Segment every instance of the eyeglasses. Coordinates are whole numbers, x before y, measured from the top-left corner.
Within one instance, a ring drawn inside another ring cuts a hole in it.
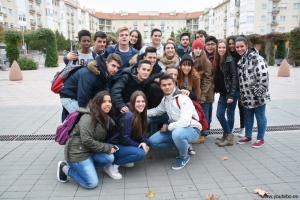
[[[211,46],[212,47],[216,45],[215,43],[206,43],[205,46],[209,46],[207,47]]]

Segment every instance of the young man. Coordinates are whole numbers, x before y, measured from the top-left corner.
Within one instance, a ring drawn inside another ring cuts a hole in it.
[[[205,32],[207,31],[202,30],[198,30],[200,31],[197,31],[195,35],[195,39],[200,39],[205,45],[205,40],[208,36],[209,35]]]
[[[190,34],[188,33],[182,33],[180,36],[180,45],[178,45],[178,47],[176,51],[178,56],[179,56],[181,59],[184,54],[189,54],[191,50],[190,46],[189,48],[190,38]]]
[[[162,115],[166,112],[169,117],[169,125],[164,124],[162,128],[148,139],[148,144],[150,148],[176,148],[180,151],[176,161],[171,168],[174,170],[180,170],[189,162],[190,158],[188,152],[189,143],[193,143],[198,137],[202,128],[201,124],[196,120],[199,120],[199,117],[191,100],[187,95],[181,95],[181,91],[175,86],[175,82],[172,76],[166,74],[160,77],[160,86],[165,96],[162,100],[158,107],[151,109],[147,111],[147,117],[153,117]],[[177,106],[177,101],[178,103],[181,106]]]
[[[112,101],[117,113],[123,113],[129,111],[129,110],[126,104],[130,101],[131,96],[134,91],[139,90],[143,91],[145,87],[146,87],[151,84],[154,80],[155,79],[160,77],[163,73],[164,72],[161,72],[154,74],[150,76],[151,63],[149,61],[145,60],[140,60],[137,66],[130,67],[123,70],[122,74],[117,81],[112,87],[111,92]]]
[[[214,36],[208,36],[205,40],[205,51],[207,55],[208,58],[213,65],[214,56],[214,52],[215,53],[217,49],[216,48],[218,41]]]
[[[130,40],[129,34],[129,30],[127,27],[123,27],[118,30],[118,44],[112,45],[108,47],[103,55],[104,58],[106,59],[111,53],[115,53],[119,55],[121,57],[123,65],[121,66],[119,70],[115,75],[113,79],[113,83],[114,82],[121,76],[123,69],[130,66],[129,64],[129,60],[136,54],[138,53],[138,51],[129,45],[129,38]]]
[[[145,46],[143,46],[139,52],[139,54],[143,54],[144,53],[146,48],[150,46],[155,47],[157,50],[157,55],[162,56],[164,52],[164,48],[161,42],[162,33],[160,29],[154,28],[151,32],[151,37],[150,35],[151,41],[150,43],[146,43]]]
[[[75,111],[79,107],[86,107],[90,99],[91,99],[99,92],[107,89],[107,85],[111,77],[115,75],[122,63],[121,57],[114,53],[109,56],[105,61],[101,56],[97,56],[96,59],[88,63],[87,67],[83,67],[79,69],[72,74],[65,80],[63,86],[60,91],[61,102],[63,106],[69,113]]]
[[[99,32],[96,32],[93,39],[94,39],[94,46],[89,48],[91,49],[90,50],[98,54],[98,55],[102,55],[103,54],[105,50],[107,37],[105,33],[101,31],[97,31]]]

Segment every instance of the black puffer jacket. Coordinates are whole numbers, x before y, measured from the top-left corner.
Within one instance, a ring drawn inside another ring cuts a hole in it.
[[[120,112],[121,108],[122,108],[130,101],[130,97],[134,91],[139,90],[143,91],[145,87],[151,84],[154,80],[154,79],[158,78],[163,75],[163,72],[156,73],[149,76],[148,79],[144,80],[145,81],[140,82],[137,77],[137,69],[134,65],[133,67],[125,68],[122,73],[122,74],[117,81],[112,87],[111,89],[111,93],[113,104],[117,112]]]
[[[86,107],[86,106],[90,99],[92,99],[98,92],[106,89],[108,85],[111,76],[107,75],[105,62],[102,56],[97,56],[94,61],[89,62],[87,66],[85,66],[78,70],[73,74],[65,80],[63,86],[60,91],[60,97],[74,99],[78,101],[79,107]]]

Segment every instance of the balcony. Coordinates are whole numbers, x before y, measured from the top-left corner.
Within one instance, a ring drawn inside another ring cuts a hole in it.
[[[38,24],[38,27],[42,27],[42,22],[38,22],[37,26]]]
[[[72,29],[72,33],[76,32],[74,31],[76,30]]]
[[[235,6],[239,7],[240,5],[240,1],[239,0],[235,2]]]
[[[29,2],[33,2],[33,0],[28,0]]]
[[[273,0],[273,2],[280,2],[282,0]]]
[[[67,20],[68,25],[70,22],[70,20]]]
[[[71,22],[72,26],[74,23],[74,21],[72,19]]]
[[[7,17],[7,14],[3,14],[4,17]]]
[[[278,24],[277,20],[273,20],[271,24],[273,26],[279,25]]]
[[[30,25],[35,26],[36,25],[36,21],[34,20],[30,20]]]
[[[239,28],[239,23],[236,23],[235,26],[237,28]]]
[[[144,26],[148,26],[148,22],[147,24],[145,21]]]
[[[227,20],[227,16],[225,16],[223,20],[225,23]]]
[[[39,4],[41,3],[41,0],[36,0],[36,3]]]
[[[30,13],[33,14],[35,13],[35,10],[32,6],[29,10]]]
[[[74,16],[74,12],[71,12],[71,16]]]
[[[277,8],[273,8],[272,10],[272,14],[277,14],[281,11]]]
[[[41,11],[36,11],[36,14],[40,16],[41,16]]]
[[[161,23],[161,26],[165,26],[165,23]]]
[[[234,15],[237,17],[241,16],[240,15],[240,13],[238,12]]]
[[[227,13],[227,8],[225,8],[224,12]]]
[[[68,32],[71,32],[71,28],[68,28]]]
[[[223,28],[223,31],[226,31],[227,29],[225,25]]]
[[[154,26],[154,23],[151,23],[150,26]]]

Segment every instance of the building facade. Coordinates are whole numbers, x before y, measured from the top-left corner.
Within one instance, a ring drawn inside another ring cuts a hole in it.
[[[205,29],[210,35],[214,35],[218,38],[225,38],[231,35],[238,35],[242,34],[247,35],[256,33],[257,34],[266,34],[272,32],[288,32],[300,26],[300,0],[225,0],[224,2],[213,8],[206,9],[199,20],[199,29]]]

